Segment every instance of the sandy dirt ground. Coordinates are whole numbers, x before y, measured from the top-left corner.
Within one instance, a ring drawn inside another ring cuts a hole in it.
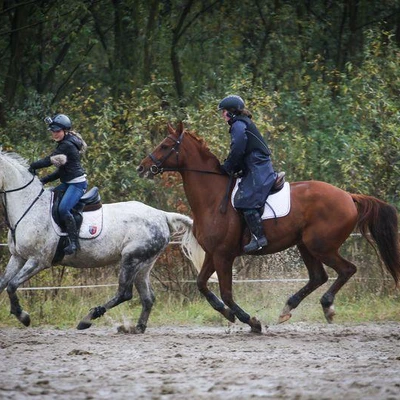
[[[188,326],[149,327],[144,335],[117,334],[117,329],[94,326],[87,331],[61,330],[46,328],[0,328],[0,399],[75,399],[298,399],[400,399],[400,323],[369,323],[353,325],[335,325],[296,323],[290,323],[272,326],[259,335],[249,333],[247,327],[236,324],[228,327]]]

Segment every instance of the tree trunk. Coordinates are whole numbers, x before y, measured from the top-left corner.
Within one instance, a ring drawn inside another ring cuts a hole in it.
[[[173,72],[175,82],[175,86],[181,107],[185,105],[184,96],[184,88],[181,69],[180,62],[177,52],[178,47],[178,43],[182,35],[186,29],[188,25],[186,27],[182,27],[186,18],[189,14],[192,6],[195,0],[188,0],[183,9],[178,22],[172,30],[173,35],[171,45],[170,56]]]
[[[264,59],[266,55],[267,46],[271,32],[271,26],[267,21],[262,11],[262,7],[259,2],[260,1],[256,0],[256,5],[262,22],[264,27],[263,37],[260,45],[258,51],[254,65],[252,67],[253,74],[252,81],[252,85],[255,85],[259,76],[259,66],[262,65]]]
[[[146,27],[145,34],[144,46],[143,75],[144,84],[147,84],[151,82],[151,74],[153,61],[152,46],[151,48],[152,42],[152,38],[158,12],[160,0],[151,0],[149,7],[149,14]]]
[[[4,85],[4,97],[6,104],[11,105],[13,104],[18,85],[21,79],[21,69],[23,65],[23,56],[24,54],[26,30],[22,29],[23,27],[27,25],[30,12],[30,5],[22,5],[15,8],[14,12],[10,11],[14,14],[10,16],[12,19],[10,37],[10,58],[7,72]]]

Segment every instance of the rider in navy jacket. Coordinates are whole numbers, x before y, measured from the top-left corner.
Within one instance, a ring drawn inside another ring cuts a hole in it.
[[[246,253],[255,251],[267,245],[267,240],[263,230],[261,216],[268,195],[275,182],[277,176],[273,168],[270,156],[270,151],[262,136],[252,121],[250,112],[245,109],[243,100],[239,96],[229,95],[221,101],[218,108],[223,111],[223,117],[230,126],[231,143],[230,153],[221,168],[230,175],[242,175],[234,201],[235,208],[243,213],[246,222],[252,234],[252,238],[249,244],[243,248]]]

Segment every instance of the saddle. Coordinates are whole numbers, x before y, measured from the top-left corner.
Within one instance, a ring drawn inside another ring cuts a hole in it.
[[[72,215],[73,215],[76,222],[78,232],[82,224],[83,216],[83,212],[88,211],[94,211],[100,209],[102,205],[98,187],[93,187],[83,195],[79,201],[71,211]],[[53,191],[54,195],[52,209],[52,216],[54,220],[61,229],[64,230],[64,225],[59,216],[58,209],[61,200],[65,192],[63,191]]]
[[[262,210],[262,219],[278,218],[287,215],[290,211],[290,185],[285,180],[285,172],[279,172],[272,188],[269,194],[265,205]],[[238,178],[237,182],[236,182],[231,194],[231,202],[233,207],[235,208],[234,200],[237,192],[239,183],[241,178]]]
[[[277,177],[273,186],[269,194],[274,194],[278,192],[284,187],[285,181],[285,172],[282,171],[277,173]]]
[[[238,180],[242,178],[241,171],[237,174],[233,175],[233,178],[236,178],[236,182],[231,178],[226,189],[225,195],[220,206],[220,212],[225,215],[228,201],[229,201],[229,193],[233,185],[232,196],[232,206],[234,206],[234,202],[233,199],[235,191],[236,193]],[[278,172],[273,186],[269,194],[270,195],[277,193],[282,190],[285,184],[285,172],[281,171],[282,172]]]
[[[94,211],[99,209],[102,207],[101,198],[97,187],[94,187],[84,194],[76,205],[71,211],[76,223],[78,233],[81,228],[83,220],[83,212],[88,211]],[[54,222],[59,226],[62,231],[65,231],[65,227],[59,216],[58,210],[60,202],[65,192],[63,191],[53,191],[53,202],[51,211]],[[52,265],[55,265],[63,259],[64,255],[64,249],[68,242],[67,236],[60,236],[56,251],[52,261]],[[96,231],[90,233],[96,234]]]

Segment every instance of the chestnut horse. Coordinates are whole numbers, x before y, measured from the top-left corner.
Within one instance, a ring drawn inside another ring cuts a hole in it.
[[[356,227],[372,246],[373,244],[367,234],[370,233],[378,248],[385,266],[398,286],[400,275],[400,256],[397,213],[394,207],[374,197],[360,194],[352,194],[319,180],[290,183],[291,207],[289,214],[283,217],[263,221],[265,231],[269,241],[268,245],[253,254],[260,255],[276,253],[296,245],[307,268],[309,276],[308,283],[288,299],[279,318],[279,322],[283,322],[291,318],[291,310],[295,309],[303,299],[327,281],[328,277],[323,264],[333,268],[337,274],[337,278],[320,300],[326,320],[332,322],[334,314],[334,297],[356,271],[356,266],[339,255],[339,249]],[[138,169],[140,176],[151,178],[164,171],[177,171],[182,175],[184,189],[194,217],[194,234],[206,253],[205,260],[197,280],[198,288],[214,309],[220,312],[223,316],[233,323],[236,317],[241,321],[248,324],[253,332],[261,332],[261,324],[255,317],[251,317],[234,302],[232,294],[232,266],[235,258],[243,254],[243,245],[249,242],[250,234],[240,214],[229,203],[225,213],[221,212],[221,206],[226,195],[229,178],[221,172],[220,163],[207,147],[203,139],[184,129],[181,122],[176,130],[168,123],[169,135],[160,143],[150,155],[143,159]],[[222,301],[207,288],[207,281],[214,272],[217,273]]]

